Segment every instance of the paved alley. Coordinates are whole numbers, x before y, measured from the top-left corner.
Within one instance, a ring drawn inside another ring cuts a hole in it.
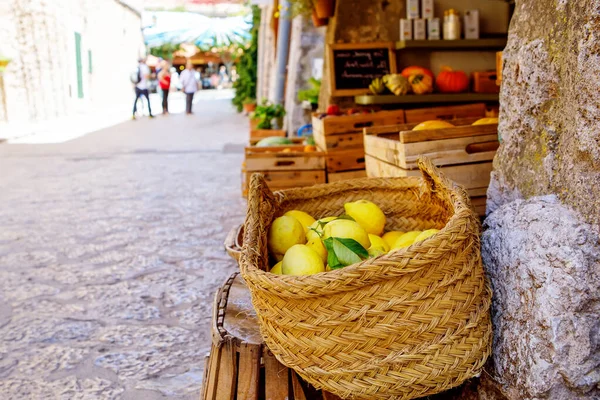
[[[247,119],[234,111],[228,99],[196,102],[194,115],[175,114],[126,122],[61,144],[0,144],[0,399],[131,399],[150,400],[159,399],[198,400],[205,356],[210,347],[210,313],[214,291],[237,267],[224,251],[222,243],[229,229],[243,221],[245,203],[240,191],[240,166],[247,134]]]

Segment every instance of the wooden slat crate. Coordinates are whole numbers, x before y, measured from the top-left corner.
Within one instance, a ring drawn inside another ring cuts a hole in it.
[[[345,116],[329,116],[321,119],[317,113],[313,114],[312,120],[313,134],[317,146],[323,150],[327,150],[339,148],[347,148],[362,147],[362,129],[370,127],[399,124],[403,123],[405,119],[403,110],[396,110],[394,111],[379,111],[366,114],[360,114]]]
[[[496,70],[497,80],[496,82],[498,86],[500,86],[502,82],[502,76],[503,58],[503,54],[501,51],[496,53]]]
[[[245,147],[245,166],[247,172],[262,171],[306,170],[325,170],[325,153],[320,151],[308,152],[304,152],[304,146],[300,146],[288,145],[290,146],[256,147]],[[281,152],[289,148],[291,152]]]
[[[486,107],[485,103],[474,103],[476,104],[459,105],[435,107],[417,109],[405,110],[405,123],[419,123],[425,121],[438,119],[445,120],[452,120],[461,118],[478,117],[483,118],[485,115],[485,111]]]
[[[260,333],[256,314],[252,305],[250,293],[240,275],[235,272],[216,293],[213,306],[212,331],[212,345],[210,353],[206,359],[201,400],[305,400],[309,399],[320,400],[339,400],[339,398],[315,389],[307,384],[292,370],[279,363],[264,344]]]
[[[452,165],[494,160],[494,156],[499,145],[497,134],[498,124],[472,126],[471,123],[477,119],[463,119],[454,121],[455,127],[429,130],[411,131],[415,124],[396,125],[387,127],[367,128],[364,133],[365,150],[366,154],[404,169],[417,169],[417,160],[422,155],[427,156],[437,165]]]
[[[252,129],[250,132],[250,140],[260,139],[264,138],[277,136],[278,137],[286,137],[288,133],[284,130],[266,129]]]
[[[242,170],[242,195],[246,197],[250,178],[253,173],[262,173],[273,191],[299,187],[311,186],[315,184],[326,183],[326,154],[320,151],[310,152],[304,152],[304,145],[297,146],[292,145],[288,146],[262,147],[264,148],[250,147],[245,148],[245,161]],[[285,149],[290,149],[290,152],[281,152]]]
[[[364,129],[367,176],[372,177],[396,177],[421,176],[417,166],[417,161],[420,156],[425,156],[431,159],[448,177],[464,187],[472,198],[485,198],[490,179],[490,175],[493,168],[492,161],[499,144],[497,134],[497,124],[472,126],[476,118],[451,121],[456,127],[431,130],[411,131],[415,124],[408,124]],[[485,211],[485,203],[477,209]]]
[[[301,137],[296,137],[292,138],[287,138],[291,140],[293,145],[302,145],[305,139]],[[254,146],[264,138],[255,138],[249,140],[249,144],[250,146]]]
[[[362,168],[361,170],[357,170],[341,172],[337,173],[328,173],[327,178],[329,183],[337,182],[346,180],[350,179],[363,178],[367,177],[366,170]]]
[[[326,152],[327,168],[328,173],[334,173],[346,171],[352,171],[360,169],[365,169],[365,154],[364,147],[360,148],[339,149]]]

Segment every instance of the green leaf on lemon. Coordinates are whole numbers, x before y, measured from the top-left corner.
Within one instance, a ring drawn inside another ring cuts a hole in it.
[[[345,214],[340,216],[336,219],[341,219],[350,220],[356,222],[354,218],[349,215]]]
[[[331,237],[323,241],[324,244],[328,252],[328,264],[331,269],[337,269],[357,263],[369,257],[368,251],[359,243],[355,239]]]

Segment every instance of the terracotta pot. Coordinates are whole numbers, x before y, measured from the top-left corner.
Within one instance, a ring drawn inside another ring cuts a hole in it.
[[[249,104],[243,104],[243,108],[245,113],[248,114],[255,111],[256,109],[256,105],[255,103],[251,103]]]
[[[335,10],[335,0],[317,0],[315,6],[316,13],[319,18],[329,18],[334,16]]]
[[[319,18],[317,15],[315,10],[313,10],[312,16],[312,20],[315,27],[319,27],[326,26],[328,23],[328,18]]]

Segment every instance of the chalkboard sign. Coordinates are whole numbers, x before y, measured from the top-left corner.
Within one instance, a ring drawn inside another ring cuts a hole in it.
[[[335,44],[329,46],[330,68],[330,88],[333,96],[353,96],[367,93],[369,86],[374,79],[390,73],[396,73],[396,62],[395,57],[394,44],[390,42],[380,42],[378,43],[352,44]]]

